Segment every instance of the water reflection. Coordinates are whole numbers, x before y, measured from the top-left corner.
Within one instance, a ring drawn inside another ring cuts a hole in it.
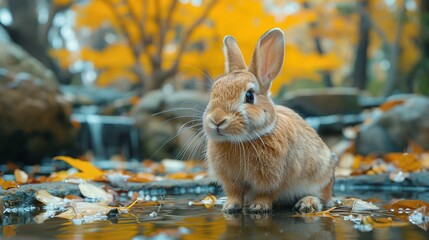
[[[221,236],[222,239],[327,239],[325,240],[335,239],[335,226],[333,223],[333,219],[327,218],[305,218],[293,217],[286,213],[277,213],[272,215],[268,214],[261,215],[255,214],[246,215],[242,214],[234,215],[225,215],[226,230]]]
[[[360,232],[354,228],[354,223],[340,219],[322,218],[318,217],[308,218],[294,217],[292,213],[285,210],[277,210],[272,214],[262,214],[264,215],[242,213],[238,214],[223,214],[219,206],[209,210],[201,206],[188,206],[187,201],[197,199],[194,195],[192,199],[184,198],[175,199],[174,203],[163,205],[160,210],[157,206],[142,205],[132,209],[131,214],[123,214],[117,218],[80,225],[75,225],[67,220],[54,218],[40,224],[31,221],[24,224],[2,225],[0,238],[9,239],[127,239],[139,240],[144,239],[295,239],[299,240],[310,239],[422,239],[428,239],[428,233],[413,225],[403,227],[374,229],[370,232]],[[149,214],[155,211],[157,216]]]

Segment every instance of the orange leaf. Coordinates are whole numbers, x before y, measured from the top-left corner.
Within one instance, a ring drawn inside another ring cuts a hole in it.
[[[179,180],[194,179],[194,174],[183,172],[178,172],[176,173],[169,174],[165,177],[169,179]]]
[[[385,112],[395,107],[396,106],[401,105],[406,101],[403,99],[397,99],[399,100],[394,100],[388,101],[379,106],[379,109],[384,112]]]
[[[130,182],[151,182],[155,180],[155,176],[153,174],[141,172],[142,173],[134,174],[127,180]]]
[[[18,188],[19,186],[15,181],[11,180],[7,181],[6,181],[2,183],[2,186],[3,190],[6,190],[14,188]]]
[[[425,152],[423,148],[418,144],[415,142],[411,140],[410,140],[408,144],[408,152],[411,153],[421,154]]]
[[[424,206],[429,209],[429,203],[426,202],[422,200],[398,200],[391,205],[389,206],[390,205],[385,206],[386,209],[390,209],[391,212],[397,217],[404,221],[408,221],[408,217],[410,213],[411,213],[415,210],[420,208]]]
[[[4,183],[5,182],[3,178],[1,176],[0,178],[0,185]]]
[[[91,180],[99,177],[105,173],[96,167],[89,162],[65,156],[58,156],[53,159],[55,160],[59,160],[63,161],[67,163],[73,167],[81,171],[81,172],[74,174],[74,178],[75,177],[81,178],[87,180]]]
[[[404,171],[409,172],[413,172],[422,169],[422,165],[418,159],[416,154],[398,153],[389,153],[384,156],[384,160],[387,162],[393,163],[394,164],[399,168]]]

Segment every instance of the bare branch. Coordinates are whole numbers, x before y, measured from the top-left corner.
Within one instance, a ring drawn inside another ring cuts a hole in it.
[[[206,18],[211,10],[217,2],[217,0],[211,0],[207,5],[203,12],[200,16],[189,28],[183,36],[182,39],[178,52],[172,66],[167,72],[173,72],[177,71],[178,65],[179,67],[180,60],[183,54],[189,43],[190,36],[191,36],[194,31]]]
[[[159,43],[157,51],[157,55],[159,56],[159,60],[161,63],[162,59],[162,53],[165,43],[167,34],[170,29],[172,19],[174,11],[176,8],[178,1],[179,0],[172,0],[172,1],[165,20],[160,29],[159,36]]]
[[[125,23],[117,10],[113,4],[113,3],[108,0],[104,0],[104,1],[106,4],[111,10],[113,14],[119,25],[119,30],[121,31],[125,38],[133,53],[133,56],[137,59],[139,58],[140,54],[140,47],[133,42],[130,34],[127,29],[127,27]]]
[[[140,46],[134,43],[129,32],[128,33],[127,28],[125,23],[117,10],[113,4],[113,3],[108,0],[104,0],[105,4],[110,8],[113,14],[119,25],[120,30],[124,36],[133,54],[135,62],[133,69],[133,70],[140,79],[141,81],[145,81],[147,78],[145,74],[144,73],[143,67],[140,61],[141,50]]]

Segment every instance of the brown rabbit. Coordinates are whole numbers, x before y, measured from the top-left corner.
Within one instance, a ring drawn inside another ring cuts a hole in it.
[[[234,38],[230,36],[224,37],[224,47],[226,74],[216,80],[213,85],[209,103],[203,116],[203,126],[207,139],[207,156],[210,174],[222,184],[228,199],[223,207],[223,211],[228,213],[241,211],[246,201],[250,203],[248,211],[254,213],[271,211],[273,202],[291,204],[295,204],[294,210],[301,213],[306,212],[320,211],[331,199],[334,170],[336,161],[328,148],[314,130],[295,112],[285,107],[275,105],[270,97],[270,89],[272,81],[279,73],[283,65],[284,53],[284,36],[282,31],[276,28],[267,32],[259,39],[249,67],[247,68],[240,50]]]

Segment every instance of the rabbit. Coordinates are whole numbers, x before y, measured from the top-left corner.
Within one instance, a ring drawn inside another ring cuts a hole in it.
[[[224,40],[225,70],[226,74],[214,80],[210,94],[210,99],[203,115],[203,131],[206,136],[206,158],[208,165],[209,174],[222,185],[227,198],[222,210],[226,213],[234,213],[243,211],[245,204],[249,213],[268,213],[272,211],[273,203],[280,204],[294,205],[294,212],[305,213],[319,211],[331,201],[336,161],[328,148],[315,131],[296,113],[292,110],[283,106],[275,105],[270,97],[270,90],[271,84],[282,68],[284,57],[284,34],[280,29],[274,28],[261,36],[254,51],[249,68],[246,64],[236,41],[232,36],[226,36]]]

